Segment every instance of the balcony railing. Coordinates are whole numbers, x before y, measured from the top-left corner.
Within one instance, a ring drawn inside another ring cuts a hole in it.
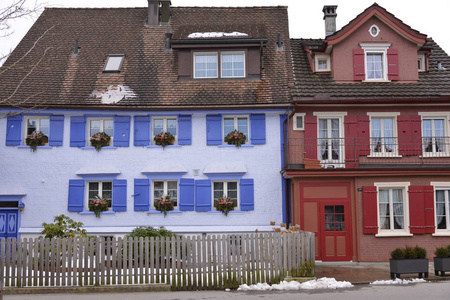
[[[301,138],[292,138],[288,139],[284,146],[285,156],[285,165],[287,169],[318,168],[380,168],[403,167],[450,167],[450,137],[406,137],[401,138],[393,137],[366,137],[362,138],[317,138],[313,139]]]

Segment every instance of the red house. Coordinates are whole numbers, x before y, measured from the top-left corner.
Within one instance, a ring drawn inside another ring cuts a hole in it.
[[[292,90],[295,107],[285,124],[285,165],[283,173],[290,191],[286,199],[288,223],[316,233],[316,259],[324,261],[387,261],[393,248],[408,245],[426,247],[431,258],[436,247],[450,244],[450,58],[431,38],[413,29],[379,5],[373,4],[339,31],[335,30],[336,6],[325,6],[323,10],[327,35],[325,39],[292,39],[291,46],[293,55],[295,84]]]

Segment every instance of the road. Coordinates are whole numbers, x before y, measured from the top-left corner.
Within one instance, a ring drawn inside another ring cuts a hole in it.
[[[356,286],[352,288],[333,290],[311,290],[293,291],[247,292],[233,291],[229,292],[221,291],[174,292],[131,293],[122,293],[112,294],[108,293],[100,294],[57,294],[35,295],[8,295],[4,296],[4,300],[75,300],[121,300],[125,299],[142,300],[179,300],[183,299],[190,300],[205,299],[203,300],[226,299],[240,300],[265,299],[301,300],[308,299],[335,300],[342,299],[349,300],[392,299],[399,300],[404,299],[413,300],[418,299],[422,300],[427,299],[437,300],[444,299],[450,299],[450,281],[442,281],[440,282],[435,282],[412,284],[399,286],[399,285],[372,286],[366,285]]]

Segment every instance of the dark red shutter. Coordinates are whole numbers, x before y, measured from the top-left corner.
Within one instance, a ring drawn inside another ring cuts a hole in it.
[[[398,139],[398,144],[399,154],[405,156],[413,156],[420,155],[422,151],[421,148],[421,117],[418,115],[397,115]]]
[[[365,73],[364,60],[365,54],[363,49],[354,49],[353,52],[353,58],[354,76],[354,80],[358,81],[365,80]]]
[[[388,79],[391,80],[399,80],[399,75],[398,56],[398,50],[396,49],[388,49],[387,51],[388,71]]]
[[[358,118],[358,128],[357,126],[358,135],[357,133],[358,138],[356,142],[357,144],[357,148],[360,156],[366,156],[370,154],[370,120],[369,116],[365,115],[359,115]]]
[[[358,115],[349,115],[344,117],[345,142],[345,154],[346,168],[353,168],[357,167],[358,156],[356,152],[356,140],[358,136]]]
[[[421,116],[419,115],[412,115],[410,116],[411,122],[411,146],[412,144],[411,151],[411,155],[422,155],[422,141],[421,126],[422,128],[421,121]]]
[[[435,213],[434,208],[435,210],[434,197],[434,187],[432,186],[423,186],[424,196],[425,218],[425,233],[434,233],[435,231]]]
[[[317,159],[317,147],[318,143],[317,138],[317,118],[316,116],[306,115],[304,119],[305,121],[305,158],[313,159]]]
[[[373,186],[363,186],[362,198],[363,204],[362,202],[363,210],[363,234],[378,234],[378,227],[377,212],[378,208],[377,203],[377,187]]]
[[[424,190],[424,186],[409,186],[409,203],[410,233],[415,234],[422,234],[426,233],[425,228],[426,223],[425,220],[425,211]]]

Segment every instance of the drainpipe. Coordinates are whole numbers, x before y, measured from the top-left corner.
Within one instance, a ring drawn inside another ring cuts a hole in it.
[[[283,121],[283,125],[284,141],[282,150],[283,152],[283,170],[286,166],[285,146],[288,146],[289,136],[289,119],[291,119],[295,112],[295,110],[289,107],[285,114],[288,117]],[[285,179],[285,209],[286,229],[289,229],[291,222],[290,197],[290,189],[289,191],[291,180],[289,179]]]

